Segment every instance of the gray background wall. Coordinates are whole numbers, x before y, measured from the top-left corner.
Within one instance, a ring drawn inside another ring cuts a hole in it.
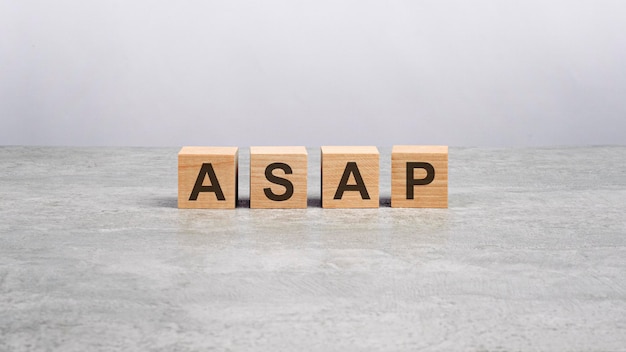
[[[543,1],[390,1],[342,0],[288,1],[162,1],[0,0],[0,144],[73,145],[218,145],[293,144],[315,146],[326,144],[437,144],[497,146],[623,144],[626,140],[626,7],[624,1]]]

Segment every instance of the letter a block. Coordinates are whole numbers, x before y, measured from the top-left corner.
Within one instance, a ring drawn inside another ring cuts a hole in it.
[[[210,208],[231,209],[236,207],[237,197],[238,153],[238,147],[183,147],[178,154],[178,208]]]
[[[305,147],[250,147],[250,208],[307,208],[307,152]]]
[[[322,146],[321,151],[322,187],[321,191],[322,203],[322,208],[379,208],[379,153],[377,148],[372,146],[357,146],[353,147],[333,146]]]
[[[394,146],[392,150],[392,170],[391,191],[392,195],[391,202],[391,207],[418,208],[448,208],[448,146]]]

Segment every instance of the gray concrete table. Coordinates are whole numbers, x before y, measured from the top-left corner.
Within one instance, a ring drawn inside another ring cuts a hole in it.
[[[626,147],[533,149],[488,149],[454,148],[450,149],[450,209],[389,209],[389,148],[381,149],[381,208],[366,210],[332,210],[319,208],[319,150],[310,148],[309,209],[294,210],[250,210],[244,198],[236,210],[180,210],[176,208],[177,149],[1,147],[0,152],[0,351],[52,350],[73,351],[100,350],[192,351],[197,350],[286,350],[338,351],[353,350],[422,350],[599,351],[626,350]],[[240,198],[248,196],[248,148],[241,148]]]

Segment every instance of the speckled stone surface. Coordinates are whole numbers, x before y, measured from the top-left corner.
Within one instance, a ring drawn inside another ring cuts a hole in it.
[[[176,208],[177,148],[87,148],[1,147],[0,152],[0,351],[152,350],[157,351],[238,350],[293,351],[399,350],[626,351],[626,147],[519,149],[450,148],[450,209],[389,209],[390,148],[381,148],[381,209],[335,210],[319,208],[319,148],[309,148],[309,209],[294,210],[250,210],[244,198],[236,210],[180,210]],[[248,148],[240,148],[240,199],[248,196]]]

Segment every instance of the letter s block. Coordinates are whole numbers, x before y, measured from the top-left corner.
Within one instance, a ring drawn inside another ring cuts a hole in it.
[[[448,146],[393,146],[392,154],[391,206],[403,208],[448,208]]]
[[[237,203],[238,147],[183,147],[178,154],[178,208],[229,209],[234,209]]]
[[[250,208],[307,208],[307,152],[305,146],[297,147],[250,147]]]
[[[379,208],[379,153],[377,148],[373,146],[322,146],[321,151],[321,167],[322,171],[321,180],[322,185],[321,194],[323,208]]]

